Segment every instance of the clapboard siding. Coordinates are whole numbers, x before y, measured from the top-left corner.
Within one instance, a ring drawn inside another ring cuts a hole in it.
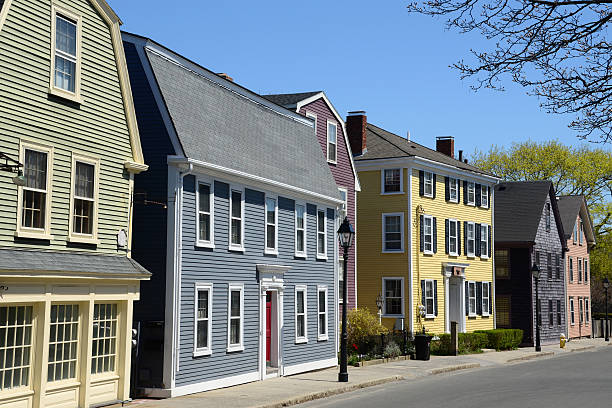
[[[264,256],[264,192],[245,188],[245,227],[244,253],[228,250],[229,234],[229,193],[230,185],[222,180],[216,180],[214,184],[214,250],[196,247],[196,177],[191,175],[184,178],[183,197],[183,241],[181,278],[180,343],[180,370],[176,378],[177,386],[257,371],[259,358],[259,286],[256,270],[256,264],[273,264],[291,267],[284,275],[284,302],[282,306],[284,325],[281,330],[283,363],[289,365],[334,358],[335,354],[334,327],[334,264],[332,255],[334,248],[334,210],[327,208],[327,242],[330,259],[326,261],[316,261],[314,249],[316,242],[316,206],[312,204],[307,205],[307,234],[309,253],[307,259],[295,259],[294,254],[294,200],[279,196],[278,238],[279,256]],[[193,358],[194,330],[194,288],[196,282],[213,283],[212,334],[212,352],[210,356]],[[228,287],[230,283],[244,283],[244,351],[227,353]],[[294,308],[294,285],[308,285],[308,344],[295,345]],[[328,332],[330,336],[329,341],[317,342],[316,285],[328,285]]]
[[[17,226],[17,189],[8,176],[0,179],[1,202],[7,203],[0,208],[0,245],[9,246],[15,245],[58,250],[75,249],[67,243],[69,219],[72,153],[83,153],[100,157],[100,167],[98,221],[98,237],[101,243],[95,247],[79,247],[79,250],[93,250],[117,254],[116,234],[119,230],[128,228],[129,196],[129,178],[123,167],[125,162],[133,158],[116,63],[109,27],[88,0],[69,1],[65,0],[13,0],[0,35],[0,120],[3,124],[1,147],[3,152],[14,158],[19,158],[19,140],[36,142],[54,147],[51,214],[50,227],[54,239],[49,242],[15,240],[14,233]],[[83,102],[79,105],[49,96],[51,31],[51,3],[76,12],[82,17],[82,47],[81,92]]]

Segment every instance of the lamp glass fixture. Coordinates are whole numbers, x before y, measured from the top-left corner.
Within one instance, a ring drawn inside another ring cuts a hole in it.
[[[538,279],[540,275],[540,270],[537,264],[534,263],[531,269],[531,271],[533,275],[536,279]]]
[[[606,278],[608,277],[604,278],[603,283],[604,288],[609,288],[610,283],[608,278]]]
[[[354,230],[347,217],[345,217],[337,232],[340,243],[343,248],[348,248],[351,246],[354,235]]]

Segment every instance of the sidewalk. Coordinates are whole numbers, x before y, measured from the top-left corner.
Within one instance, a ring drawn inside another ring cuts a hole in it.
[[[456,356],[432,356],[431,361],[401,360],[390,363],[357,368],[349,367],[349,383],[337,383],[337,368],[262,381],[165,400],[137,400],[127,405],[133,408],[205,408],[209,407],[220,408],[244,408],[248,407],[269,408],[283,407],[330,396],[358,389],[394,381],[405,380],[463,370],[519,363],[538,358],[550,358],[570,353],[596,350],[608,346],[602,339],[584,339],[568,342],[565,349],[560,349],[558,345],[547,345],[542,347],[542,352],[537,353],[531,348],[502,352],[493,351],[479,354]]]

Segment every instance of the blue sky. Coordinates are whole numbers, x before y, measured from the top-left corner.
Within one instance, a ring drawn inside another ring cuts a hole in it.
[[[147,36],[216,72],[226,72],[238,83],[259,93],[281,93],[324,90],[342,116],[352,110],[366,110],[369,122],[404,136],[410,131],[412,139],[430,147],[435,147],[435,136],[454,135],[456,148],[471,154],[476,148],[487,149],[493,144],[508,145],[513,141],[558,139],[565,144],[580,144],[575,133],[566,127],[572,117],[547,114],[541,110],[537,98],[525,95],[527,90],[508,82],[506,92],[484,90],[472,92],[469,81],[462,81],[449,65],[462,58],[469,58],[469,48],[486,48],[487,42],[475,35],[461,35],[444,29],[444,20],[408,14],[403,1],[319,0],[297,2],[274,0],[261,1],[159,0],[107,0],[124,22],[123,30]]]

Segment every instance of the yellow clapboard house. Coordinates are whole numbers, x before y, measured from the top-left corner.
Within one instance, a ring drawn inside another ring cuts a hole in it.
[[[414,332],[426,328],[427,332],[440,333],[449,332],[452,320],[457,322],[459,331],[470,332],[479,329],[491,329],[495,327],[494,295],[495,291],[493,259],[493,186],[499,179],[470,165],[463,159],[461,150],[458,159],[454,159],[454,138],[440,136],[436,141],[436,150],[430,149],[368,123],[364,112],[350,112],[347,121],[347,128],[362,188],[358,196],[357,221],[359,225],[357,266],[358,306],[377,311],[377,296],[382,298],[382,322],[389,328],[405,328]]]

